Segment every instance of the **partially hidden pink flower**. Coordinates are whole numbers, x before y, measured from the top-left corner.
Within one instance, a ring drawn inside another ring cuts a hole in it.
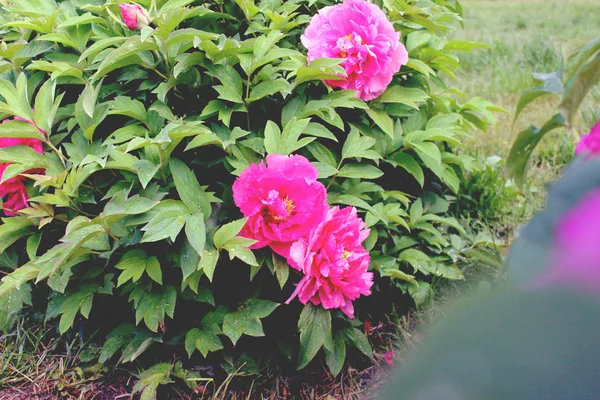
[[[379,7],[365,0],[346,0],[342,3],[322,8],[317,15],[313,16],[301,39],[302,43],[308,50],[308,62],[318,58],[341,58],[346,74],[345,80],[327,80],[327,84],[334,87],[359,91],[356,96],[364,100],[371,100],[382,94],[390,83],[394,75],[408,60],[408,54],[404,46],[400,41],[400,35]]]
[[[384,355],[384,359],[387,364],[391,366],[393,365],[394,357],[393,353],[389,351],[387,351]]]
[[[532,283],[532,287],[557,287],[566,286],[594,293],[600,296],[600,189],[596,189],[588,194],[558,222],[555,233],[555,254],[550,268],[542,272]]]
[[[0,197],[7,197],[3,202],[4,215],[9,216],[13,216],[17,215],[17,211],[28,207],[28,197],[26,188],[24,183],[25,177],[19,175],[6,180],[0,184]],[[22,145],[31,147],[35,151],[39,153],[43,153],[43,147],[42,143],[39,139],[31,138],[5,138],[0,138],[0,148]],[[0,163],[0,177],[2,177],[6,169],[11,163]],[[30,174],[43,173],[44,169],[33,169],[24,172]],[[35,126],[34,122],[25,120],[19,117],[14,117],[15,120],[27,122]],[[41,129],[40,132],[45,133]]]
[[[370,257],[362,244],[369,234],[369,230],[365,228],[365,224],[357,215],[355,207],[348,207],[344,208],[334,207],[329,210],[324,220],[306,237],[300,239],[291,246],[289,262],[291,266],[302,271],[304,275],[298,284],[288,303],[297,296],[304,305],[310,301],[316,305],[321,305],[326,309],[334,309],[338,308],[350,318],[354,318],[354,308],[352,302],[362,295],[371,295],[370,289],[373,283],[373,273],[368,272]]]
[[[143,7],[136,3],[132,3],[130,4],[121,4],[119,5],[123,21],[127,27],[131,30],[137,30],[147,26],[150,22],[149,16],[147,11]]]
[[[600,121],[598,121],[588,134],[581,137],[576,147],[576,154],[588,153],[590,155],[596,155],[600,154]]]
[[[233,200],[248,220],[240,235],[257,241],[251,248],[255,249],[269,246],[277,253],[287,258],[291,244],[308,233],[322,221],[329,207],[326,198],[326,188],[317,180],[318,170],[304,157],[297,155],[288,156],[274,154],[266,156],[267,163],[253,164],[241,173],[240,177],[233,184]]]

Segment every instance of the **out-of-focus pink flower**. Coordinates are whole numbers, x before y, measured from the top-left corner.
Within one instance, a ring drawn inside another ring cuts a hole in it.
[[[393,365],[394,357],[393,353],[389,351],[387,351],[384,355],[384,359],[387,364],[391,366]]]
[[[600,189],[596,189],[588,194],[571,210],[560,220],[556,228],[555,253],[552,266],[548,270],[544,271],[533,281],[532,286],[537,287],[562,286],[568,286],[600,294]]]
[[[8,196],[3,202],[4,214],[7,216],[13,216],[17,215],[17,211],[22,209],[28,207],[28,197],[26,188],[23,182],[25,178],[19,175],[6,180],[0,184],[0,197]],[[39,139],[31,138],[6,138],[0,138],[0,148],[22,145],[31,147],[35,151],[39,153],[43,153],[43,147],[42,143]],[[0,163],[0,177],[2,177],[6,169],[11,163]],[[44,169],[33,169],[24,172],[30,174],[43,173]],[[14,117],[15,120],[27,122],[34,126],[34,122],[25,120],[19,117]],[[46,133],[38,128],[44,135]]]
[[[365,224],[357,215],[355,207],[347,207],[342,209],[335,207],[329,210],[323,222],[306,237],[300,239],[291,246],[289,262],[291,266],[302,271],[304,275],[298,284],[288,303],[297,296],[304,305],[309,301],[316,305],[320,304],[326,309],[338,308],[350,318],[354,318],[354,308],[352,302],[362,295],[371,295],[370,289],[373,283],[373,273],[367,272],[370,260],[369,254],[361,244],[369,234],[369,229],[364,229]]]
[[[374,99],[383,93],[400,67],[408,62],[408,54],[403,44],[399,41],[400,36],[380,8],[365,0],[345,0],[343,3],[322,8],[317,15],[313,16],[301,40],[303,44],[308,50],[308,62],[318,58],[343,58],[341,64],[346,72],[346,79],[326,81],[330,86],[359,91],[356,96],[364,100]]]
[[[136,3],[132,3],[130,4],[121,4],[119,5],[123,21],[127,27],[131,30],[137,30],[147,26],[150,22],[149,16],[147,11],[143,7]]]
[[[581,137],[576,147],[576,154],[587,153],[591,155],[596,155],[600,154],[600,121],[598,121],[588,134]]]
[[[240,177],[233,183],[233,197],[236,204],[248,220],[240,234],[245,237],[258,240],[251,248],[255,249],[269,246],[277,253],[287,258],[291,244],[308,233],[322,221],[329,207],[326,198],[326,189],[317,179],[318,171],[305,157],[297,155],[288,156],[273,154],[267,156],[267,163],[253,164],[241,173]]]

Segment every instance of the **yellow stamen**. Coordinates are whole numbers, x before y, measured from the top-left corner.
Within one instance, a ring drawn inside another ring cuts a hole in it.
[[[282,221],[287,219],[291,214],[294,208],[294,204],[292,200],[287,197],[282,201],[284,201],[286,205],[286,209],[288,213],[288,215],[284,217],[280,217],[276,215],[272,215],[273,219],[276,221]]]

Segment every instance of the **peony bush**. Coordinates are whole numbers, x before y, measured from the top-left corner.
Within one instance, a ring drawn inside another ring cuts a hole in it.
[[[474,161],[458,151],[463,135],[492,123],[494,107],[482,98],[469,99],[446,84],[460,65],[456,51],[468,51],[480,45],[446,38],[462,23],[459,1],[386,1],[346,0],[342,3],[308,0],[221,1],[159,0],[133,2],[106,0],[21,0],[2,7],[2,42],[0,46],[0,154],[4,219],[0,227],[0,249],[4,276],[0,288],[0,326],[8,332],[22,314],[41,311],[48,325],[64,335],[102,338],[99,363],[158,362],[185,355],[182,366],[160,363],[151,368],[136,387],[150,397],[171,376],[187,379],[200,374],[189,367],[207,363],[226,373],[253,374],[269,360],[301,369],[323,359],[334,376],[341,371],[347,355],[373,357],[365,321],[379,320],[394,308],[427,303],[435,281],[463,279],[458,264],[467,249],[464,229],[448,212],[463,173]]]

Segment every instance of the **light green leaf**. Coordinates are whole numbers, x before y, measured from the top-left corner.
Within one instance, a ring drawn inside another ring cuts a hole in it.
[[[223,324],[223,333],[230,338],[234,346],[241,336],[245,335],[257,337],[264,335],[260,319],[268,316],[277,308],[279,304],[270,301],[258,299],[248,299],[245,303],[241,304],[237,311],[226,315]]]
[[[169,164],[177,192],[182,200],[188,207],[191,213],[201,212],[207,219],[211,214],[212,211],[208,197],[198,182],[193,172],[188,168],[186,164],[179,160],[171,158]]]
[[[226,243],[233,238],[237,236],[240,231],[241,231],[247,220],[247,218],[243,218],[224,225],[219,228],[215,233],[213,238],[213,242],[216,248],[219,249],[223,248]]]
[[[407,105],[413,108],[418,109],[417,103],[421,103],[427,100],[429,97],[426,93],[419,89],[413,88],[409,88],[401,86],[392,86],[385,91],[377,100],[386,103],[399,103]]]
[[[193,247],[197,252],[200,256],[204,250],[206,238],[206,231],[203,214],[201,212],[197,212],[197,213],[187,216],[186,217],[185,233],[188,240]]]
[[[369,116],[373,121],[385,133],[393,139],[394,139],[394,123],[390,116],[386,112],[381,110],[371,109],[367,109],[366,111]]]

